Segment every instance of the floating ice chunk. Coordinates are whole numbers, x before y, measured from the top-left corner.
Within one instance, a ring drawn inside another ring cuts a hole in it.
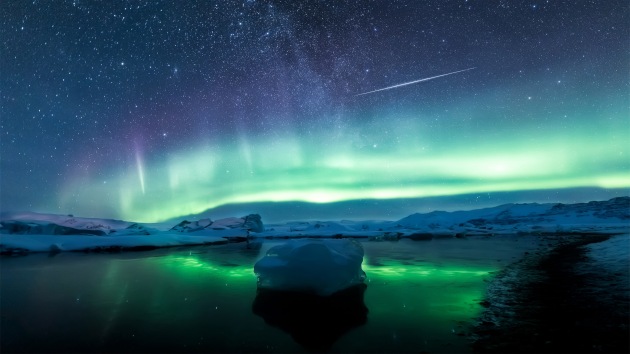
[[[254,270],[258,278],[258,288],[286,291],[301,291],[315,293],[322,296],[326,296],[354,285],[363,283],[365,279],[365,274],[361,267],[364,253],[362,246],[354,240],[343,239],[339,240],[331,239],[302,239],[298,240],[291,240],[284,244],[270,248],[265,256],[255,264]]]

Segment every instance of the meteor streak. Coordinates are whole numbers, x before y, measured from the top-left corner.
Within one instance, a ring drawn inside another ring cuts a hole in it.
[[[454,74],[474,69],[477,67],[473,67],[465,69],[448,73],[435,76],[421,79],[409,82],[399,84],[379,89],[362,93],[354,95],[357,96],[364,95],[381,91],[387,90],[404,86],[413,84],[430,80],[437,78]]]

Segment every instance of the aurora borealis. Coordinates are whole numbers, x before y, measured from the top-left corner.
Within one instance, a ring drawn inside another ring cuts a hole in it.
[[[106,4],[94,1],[7,1],[0,4],[0,33],[4,50],[0,51],[1,128],[0,203],[1,211],[28,210],[152,222],[196,213],[227,204],[298,201],[324,203],[358,200],[388,200],[483,193],[596,187],[629,191],[630,185],[629,53],[630,15],[627,1],[524,2],[488,1],[121,1]],[[365,92],[474,67],[476,69],[358,97]],[[576,191],[575,202],[591,198]]]

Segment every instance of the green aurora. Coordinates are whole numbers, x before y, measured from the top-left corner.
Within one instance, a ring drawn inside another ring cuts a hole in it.
[[[97,2],[1,2],[5,51],[0,51],[2,99],[0,203],[3,211],[30,211],[155,223],[206,212],[215,219],[217,209],[252,212],[273,221],[314,220],[324,215],[333,219],[403,217],[417,211],[418,200],[468,199],[470,209],[489,206],[473,199],[489,194],[532,196],[504,198],[500,202],[586,202],[630,193],[629,53],[627,1],[598,2],[474,2],[466,1],[300,2],[156,2],[134,7],[122,2],[103,7]],[[294,213],[293,204],[311,203],[323,213]],[[249,206],[281,206],[273,219],[266,209]],[[382,205],[406,205],[397,212]],[[427,211],[443,208],[436,202]],[[569,191],[564,200],[557,195]]]
[[[313,139],[301,140],[291,133],[271,137],[243,138],[234,143],[216,142],[169,154],[165,159],[145,158],[140,151],[126,169],[112,169],[105,177],[78,173],[62,191],[60,201],[61,209],[81,210],[89,214],[92,208],[115,210],[117,218],[144,222],[155,222],[184,215],[195,214],[226,204],[293,201],[325,203],[361,199],[389,199],[455,195],[475,193],[535,190],[582,187],[620,188],[630,187],[630,146],[625,139],[628,126],[620,117],[599,123],[597,130],[584,123],[544,130],[524,125],[516,135],[512,129],[488,126],[482,131],[471,131],[465,127],[454,127],[448,131],[425,124],[432,119],[419,114],[396,119],[397,124],[387,124],[387,118],[354,128],[354,134],[323,129],[313,131]]]

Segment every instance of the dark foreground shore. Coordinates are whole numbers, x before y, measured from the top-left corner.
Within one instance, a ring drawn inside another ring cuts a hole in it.
[[[473,350],[479,353],[630,353],[630,286],[629,269],[623,269],[627,263],[623,260],[622,270],[608,267],[590,256],[587,245],[607,241],[611,236],[594,235],[549,237],[545,239],[543,248],[526,256],[500,273],[491,283],[486,298],[482,304],[486,308],[473,332]]]

